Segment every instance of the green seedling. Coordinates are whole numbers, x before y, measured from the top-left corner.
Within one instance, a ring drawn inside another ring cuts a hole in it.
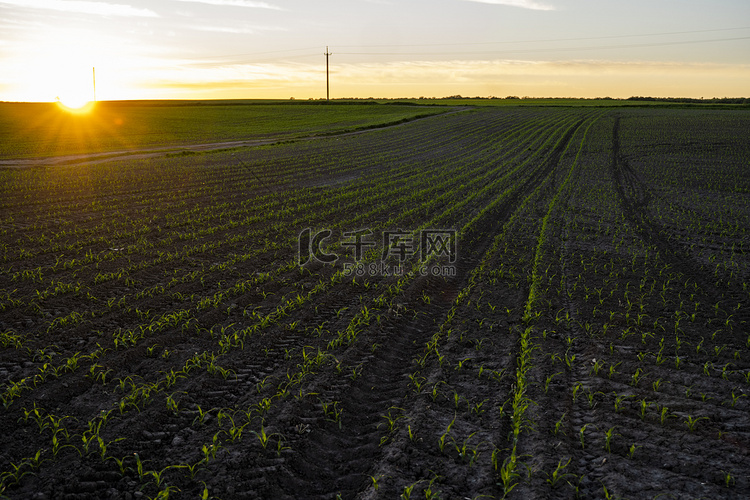
[[[559,420],[555,423],[553,433],[556,436],[559,432],[566,433],[562,430],[563,426],[563,421],[568,413],[564,412],[566,413],[563,413]]]
[[[449,423],[446,429],[442,435],[439,438],[438,443],[441,454],[444,450],[446,439],[451,429],[455,422],[456,418],[454,414],[454,419]]]
[[[559,484],[561,480],[564,480],[568,477],[572,477],[575,475],[568,473],[564,473],[565,468],[569,465],[572,460],[572,456],[563,466],[563,461],[564,460],[560,459],[555,470],[550,474],[549,473],[546,480],[549,485],[554,488]]]
[[[616,395],[616,397],[614,405],[615,411],[616,413],[622,410],[623,406],[623,402],[627,399],[629,399],[635,397],[631,395]]]
[[[707,417],[702,417],[694,418],[690,415],[688,415],[686,420],[684,422],[688,428],[689,431],[692,432],[694,431],[697,424],[700,420],[709,420],[709,418]]]
[[[647,408],[653,403],[649,403],[645,398],[640,401],[640,414],[641,420],[645,419],[646,412]]]
[[[515,453],[511,453],[511,455],[504,460],[503,464],[500,468],[500,477],[503,489],[504,497],[508,495],[516,487],[521,476],[516,470],[517,460]]]
[[[722,472],[724,480],[725,487],[728,488],[733,485],[737,483],[735,479],[731,474],[730,472],[727,472],[723,470],[720,472]]]
[[[731,394],[731,401],[727,400],[726,402],[730,402],[732,408],[733,407],[734,407],[741,397],[746,397],[746,395],[745,394],[735,395],[734,390],[733,390]]]
[[[374,490],[377,491],[379,490],[379,482],[383,477],[382,473],[381,475],[375,476],[369,476],[372,482]]]
[[[613,426],[613,427],[606,431],[605,432],[605,442],[604,449],[609,453],[611,453],[611,442],[615,434],[614,435],[614,430],[617,426]]]
[[[327,403],[320,400],[324,413],[326,416],[326,420],[337,423],[339,428],[343,427],[342,426],[341,416],[343,409],[338,406],[340,402],[335,401]]]
[[[660,415],[660,421],[661,425],[665,425],[665,424],[670,417],[674,417],[676,415],[670,414],[668,412],[668,407],[664,406],[661,408]]]
[[[587,423],[582,426],[579,431],[579,439],[582,449],[585,449],[585,445],[584,434],[586,429],[590,424]]]
[[[282,438],[281,434],[277,433],[266,433],[264,426],[262,425],[260,430],[256,432],[255,430],[250,432],[255,435],[260,443],[263,449],[265,450],[273,437],[275,437],[280,440]]]

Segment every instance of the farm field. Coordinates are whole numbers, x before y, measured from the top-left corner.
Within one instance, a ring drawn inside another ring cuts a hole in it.
[[[531,498],[729,499],[750,497],[750,142],[750,110],[592,107],[482,107],[358,133],[295,141],[282,130],[267,134],[289,140],[272,145],[176,156],[0,171],[0,498],[218,498],[222,499]],[[324,119],[304,134],[352,129]],[[424,110],[396,106],[388,108],[412,116]],[[369,125],[383,117],[355,118]]]
[[[446,112],[445,108],[429,106],[386,105],[349,103],[327,106],[320,102],[239,100],[235,101],[178,101],[99,101],[90,113],[71,113],[54,103],[0,103],[0,161],[10,158],[48,157],[64,155],[88,155],[95,153],[141,149],[149,147],[179,147],[187,144],[272,139],[277,140],[324,133],[334,133],[378,126],[429,114]]]

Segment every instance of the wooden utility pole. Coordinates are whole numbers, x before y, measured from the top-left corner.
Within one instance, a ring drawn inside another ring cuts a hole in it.
[[[96,102],[96,91],[95,72],[95,67],[92,67],[93,81],[93,101]]]
[[[330,98],[329,91],[329,56],[332,54],[328,52],[328,47],[327,45],[325,54],[326,58],[326,98],[327,102]]]

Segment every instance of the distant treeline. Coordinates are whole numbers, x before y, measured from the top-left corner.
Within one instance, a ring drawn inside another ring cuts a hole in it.
[[[720,104],[750,104],[750,99],[746,98],[713,98],[709,99],[681,98],[662,98],[652,97],[634,96],[627,99],[629,101],[654,101],[663,102],[686,103],[694,103],[701,104],[699,103]]]
[[[707,104],[750,104],[750,98],[739,97],[737,98],[717,98],[705,99],[670,97],[657,97],[633,96],[626,99],[607,97],[583,98],[563,98],[547,97],[541,98],[525,96],[524,97],[514,96],[508,96],[504,98],[491,96],[489,97],[469,97],[458,95],[453,95],[436,99],[493,99],[518,100],[609,100],[617,100],[655,102],[659,102]],[[420,97],[420,99],[435,99],[431,98]]]

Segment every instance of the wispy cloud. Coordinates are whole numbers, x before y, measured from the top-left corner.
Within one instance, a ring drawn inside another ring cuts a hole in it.
[[[465,95],[495,96],[578,97],[650,95],[698,97],[705,96],[742,96],[747,91],[746,83],[750,77],[750,65],[660,63],[656,62],[617,62],[590,60],[562,61],[525,61],[521,60],[469,61],[437,61],[351,64],[337,64],[331,75],[332,97],[356,96],[395,97]],[[173,59],[151,58],[146,69],[142,60],[132,62],[133,71],[123,71],[120,62],[108,72],[102,67],[102,82],[109,73],[111,80],[100,87],[110,89],[111,99],[172,98],[216,99],[221,98],[313,98],[325,96],[325,74],[320,72],[320,64],[298,63],[227,64],[216,67],[205,67],[186,60],[177,65]],[[35,94],[0,73],[0,91],[6,79],[8,84],[4,97],[8,100],[31,100]],[[100,68],[97,64],[97,81],[100,81]],[[56,94],[51,91],[46,94],[51,100]]]
[[[240,27],[220,26],[190,26],[187,28],[198,31],[234,34],[255,34],[259,32],[278,31],[288,31],[284,28],[265,26],[244,26]]]
[[[541,3],[534,0],[464,0],[467,1],[471,1],[481,3],[489,4],[510,6],[534,10],[556,10],[554,6]]]
[[[79,13],[103,16],[146,17],[159,17],[154,11],[147,9],[134,7],[130,5],[109,3],[96,1],[82,0],[0,0],[0,4],[6,4],[26,8],[41,9],[74,13]]]
[[[176,1],[208,4],[208,5],[237,7],[254,8],[277,10],[283,10],[283,8],[264,2],[249,0],[176,0]]]

